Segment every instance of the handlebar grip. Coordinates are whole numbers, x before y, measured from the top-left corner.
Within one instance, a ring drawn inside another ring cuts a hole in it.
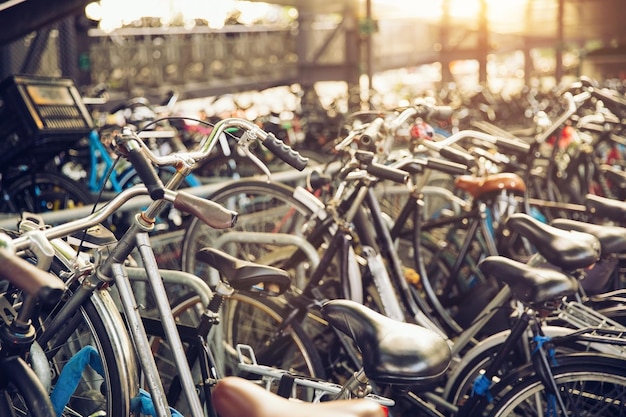
[[[296,151],[279,139],[272,133],[268,133],[267,137],[262,142],[271,152],[283,161],[299,171],[301,171],[308,165],[308,158],[304,158]]]
[[[406,171],[381,164],[373,162],[367,166],[367,172],[381,179],[389,180],[398,183],[407,183],[409,179],[409,173]]]
[[[451,118],[453,114],[453,108],[449,106],[445,106],[441,105],[443,106],[433,106],[432,111],[430,115],[433,118],[437,120],[443,121]]]
[[[469,153],[459,149],[454,148],[450,146],[444,146],[439,150],[439,154],[444,158],[454,162],[458,163],[467,167],[472,167],[476,165],[475,158]]]
[[[139,177],[146,187],[152,200],[158,200],[163,198],[165,193],[163,184],[158,176],[156,171],[149,160],[143,153],[139,147],[129,147],[127,155],[128,160],[131,162]]]
[[[468,173],[468,168],[466,165],[442,159],[434,158],[427,158],[426,166],[431,169],[442,172],[452,175],[464,175]]]
[[[380,131],[384,123],[384,118],[378,117],[372,121],[365,129],[363,133],[360,138],[360,141],[367,144],[373,144],[377,142]]]
[[[65,290],[65,285],[62,280],[49,273],[38,268],[34,265],[16,255],[7,248],[0,248],[0,278],[7,280],[30,295],[36,297],[43,303],[50,305],[56,303],[61,297]]]
[[[530,150],[530,146],[528,143],[518,140],[498,137],[496,141],[496,146],[506,151],[514,153],[520,155],[526,155]]]
[[[182,211],[193,215],[197,217],[206,224],[215,229],[224,229],[233,227],[236,224],[238,213],[228,209],[217,203],[179,190],[174,201],[174,207]]]

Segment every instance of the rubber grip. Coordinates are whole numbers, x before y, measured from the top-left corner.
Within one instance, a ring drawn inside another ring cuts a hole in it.
[[[146,187],[152,200],[158,200],[164,198],[164,186],[151,163],[139,148],[128,149],[127,157],[136,171],[139,177]]]
[[[448,146],[444,146],[439,150],[439,154],[444,158],[449,160],[463,165],[466,167],[472,167],[476,165],[475,158],[469,153],[462,150],[458,149]]]
[[[233,227],[236,224],[238,213],[234,211],[227,209],[221,205],[212,201],[179,190],[174,201],[174,207],[182,211],[193,215],[211,227],[217,229],[224,229]]]
[[[269,149],[272,153],[295,169],[301,171],[308,165],[308,158],[304,158],[296,151],[279,139],[273,134],[269,133],[263,143],[265,147]]]
[[[530,150],[530,146],[528,143],[513,139],[506,138],[502,138],[498,137],[496,141],[496,146],[506,151],[514,153],[520,155],[526,155]]]
[[[370,163],[367,168],[367,172],[381,179],[389,180],[398,183],[407,183],[409,179],[409,175],[407,171],[391,167],[377,163]]]
[[[427,161],[426,166],[431,169],[442,172],[452,175],[463,175],[468,173],[468,168],[466,165],[442,159],[432,158],[428,158]]]
[[[0,248],[0,278],[7,280],[30,295],[37,297],[40,301],[49,305],[55,304],[61,297],[65,290],[65,285],[63,281],[57,277],[47,272],[37,268],[35,265],[21,258],[5,248]]]
[[[451,118],[453,114],[453,110],[452,107],[448,106],[434,106],[430,115],[433,119],[437,120],[444,121]]]

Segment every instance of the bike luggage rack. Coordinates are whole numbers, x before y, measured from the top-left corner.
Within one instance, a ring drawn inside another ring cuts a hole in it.
[[[584,331],[584,340],[594,343],[600,343],[604,345],[602,350],[619,356],[626,357],[626,327],[615,321],[578,302],[571,301],[564,304],[559,311],[558,317],[578,329]]]
[[[287,376],[293,380],[292,391],[292,399],[295,399],[295,394],[298,387],[304,387],[313,389],[314,394],[310,402],[317,403],[321,401],[325,396],[335,396],[342,390],[342,386],[328,381],[320,380],[305,376],[292,374],[289,371],[258,364],[253,350],[251,346],[242,344],[238,344],[236,347],[239,359],[239,367],[242,371],[256,374],[262,376],[262,382],[265,386],[264,388],[269,391],[274,387],[278,386],[282,378]],[[390,407],[396,404],[394,401],[388,398],[373,394],[368,394],[365,398],[372,400],[384,406]]]

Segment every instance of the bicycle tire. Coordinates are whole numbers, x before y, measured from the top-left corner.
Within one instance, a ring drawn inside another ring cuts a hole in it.
[[[448,381],[444,390],[444,395],[451,404],[461,404],[472,392],[473,384],[475,379],[494,357],[502,345],[510,335],[510,330],[504,330],[482,340],[473,348],[465,352],[460,361],[448,376]],[[578,352],[586,352],[601,353],[604,344],[595,344],[583,341],[572,340],[568,342],[562,342],[555,346],[555,353],[562,355]],[[519,346],[510,355],[510,359],[505,362],[497,377],[502,378],[511,371],[527,363],[528,361]],[[542,330],[546,336],[553,338],[561,337],[573,330],[558,326],[543,326]]]
[[[20,213],[24,211],[39,213],[48,211],[75,208],[91,204],[93,200],[91,193],[80,183],[62,175],[52,172],[28,173],[10,179],[10,183],[3,192],[3,198],[0,202],[0,212],[7,213]]]
[[[229,238],[240,231],[278,232],[301,238],[316,252],[322,254],[328,252],[331,231],[323,224],[318,223],[319,210],[324,208],[318,200],[308,200],[306,195],[295,195],[296,189],[281,183],[271,183],[255,180],[243,180],[228,184],[208,198],[240,213],[237,225],[225,231],[215,230],[194,219],[187,231],[183,244],[183,270],[201,277],[209,276],[208,266],[195,261],[195,253],[204,246],[214,247],[226,232]],[[347,280],[338,272],[341,267],[341,253],[344,248],[332,254],[333,258],[325,271],[321,272],[313,261],[294,245],[285,245],[249,240],[229,243],[218,247],[240,258],[285,269],[294,277],[293,285],[295,289],[284,297],[272,298],[274,302],[298,297],[300,290],[306,287],[314,273],[321,273],[322,279],[314,284],[315,292],[327,299],[348,298],[352,291],[361,291],[364,303],[378,311],[382,311],[381,303],[375,290],[359,281],[362,288],[356,290],[348,285]],[[308,310],[306,317],[291,319],[298,322],[315,345],[324,365],[325,373],[338,381],[345,380],[346,375],[357,370],[360,363],[354,356],[352,347],[346,348],[333,330],[314,312]],[[295,309],[286,302],[285,309]],[[303,301],[293,300],[298,306]]]
[[[23,415],[27,415],[33,417],[57,417],[47,392],[37,376],[23,359],[15,357],[1,361],[2,367],[2,383],[0,389],[0,409],[12,416]]]
[[[257,359],[259,364],[286,370],[294,374],[320,378],[324,375],[323,365],[315,346],[297,322],[290,326],[278,337],[277,330],[284,319],[285,313],[278,304],[268,299],[262,299],[235,293],[224,301],[220,314],[220,324],[209,337],[211,349],[221,376],[229,376],[233,375],[256,379],[254,375],[249,375],[239,369],[236,345],[241,343],[251,346],[258,355]],[[203,308],[199,297],[193,294],[188,294],[175,303],[171,311],[179,324],[197,327]],[[151,342],[152,350],[166,390],[170,388],[175,369],[172,353],[166,341],[159,337],[153,337]],[[172,406],[184,414],[188,411],[183,395],[176,398],[170,398]],[[192,371],[199,385],[201,382],[201,373],[198,366],[193,366]],[[300,391],[299,398],[310,397],[310,393]]]
[[[467,226],[463,223],[472,220],[465,217],[458,218],[457,222],[443,221],[437,228],[427,227],[417,219],[417,213],[413,214],[415,227],[408,234],[413,247],[421,248],[419,251],[412,250],[413,262],[420,277],[421,289],[414,291],[414,296],[424,298],[431,309],[433,315],[440,326],[452,334],[459,334],[470,325],[484,307],[497,291],[497,285],[482,274],[477,266],[478,262],[488,251],[480,226],[476,225],[475,235],[469,241]],[[491,322],[482,338],[502,329],[502,316]],[[465,253],[462,260],[458,259],[461,253]],[[457,271],[454,267],[458,261]],[[463,250],[464,244],[468,246]]]
[[[90,415],[98,411],[103,411],[108,415],[129,415],[131,411],[131,399],[138,395],[138,376],[134,353],[125,325],[113,300],[107,290],[97,290],[59,331],[52,335],[46,332],[46,322],[56,314],[63,305],[71,300],[72,291],[79,283],[73,282],[64,298],[54,308],[42,311],[41,319],[37,326],[37,342],[41,345],[52,368],[54,385],[66,362],[86,346],[94,347],[102,363],[104,377],[90,367],[86,368],[78,385],[67,405],[68,416],[83,415]],[[60,258],[56,258],[50,271],[66,280],[71,276],[69,265]]]
[[[573,354],[565,356],[556,356],[557,366],[552,366],[553,377],[566,408],[569,416],[582,417],[603,415],[626,416],[626,408],[623,403],[626,396],[626,361],[621,358],[604,355]],[[496,400],[482,411],[483,416],[487,410],[489,417],[524,416],[543,415],[550,406],[546,403],[551,401],[546,391],[543,378],[535,373],[529,376],[527,368],[512,374],[498,384],[503,384],[496,396]],[[551,415],[562,415],[557,402]],[[539,403],[542,410],[536,410]]]

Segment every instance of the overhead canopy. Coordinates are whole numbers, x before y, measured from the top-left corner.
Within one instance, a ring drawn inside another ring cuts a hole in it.
[[[52,2],[48,0],[6,0],[0,2],[0,46],[17,39],[54,22],[78,12],[87,4],[92,0],[56,0]]]
[[[446,3],[450,11],[452,23],[459,26],[476,24],[476,19],[471,16],[455,13],[462,8],[467,13],[472,13],[472,7],[485,2],[489,19],[489,30],[498,33],[512,34],[532,39],[558,39],[560,20],[562,24],[562,38],[566,41],[585,42],[583,41],[626,42],[626,26],[624,19],[626,3],[622,0],[430,0],[274,0],[268,2],[293,6],[303,12],[322,13],[343,13],[348,7],[356,9],[364,16],[366,7],[369,1],[375,19],[400,18],[430,19],[441,19],[433,14],[433,10],[440,13]],[[11,0],[0,0],[0,45],[16,39],[53,22],[77,12],[92,0]]]
[[[607,42],[612,41],[626,41],[626,24],[624,20],[626,9],[626,2],[622,0],[485,0],[489,20],[489,28],[492,32],[517,35],[530,38],[556,39],[559,29],[559,10],[562,5],[562,28],[563,38],[567,41],[576,41],[599,40]],[[347,6],[356,7],[364,14],[367,2],[369,1],[375,19],[410,18],[433,21],[447,4],[451,15],[451,22],[460,26],[476,24],[478,8],[483,0],[275,0],[271,3],[290,5],[302,10],[323,13],[343,12]]]

